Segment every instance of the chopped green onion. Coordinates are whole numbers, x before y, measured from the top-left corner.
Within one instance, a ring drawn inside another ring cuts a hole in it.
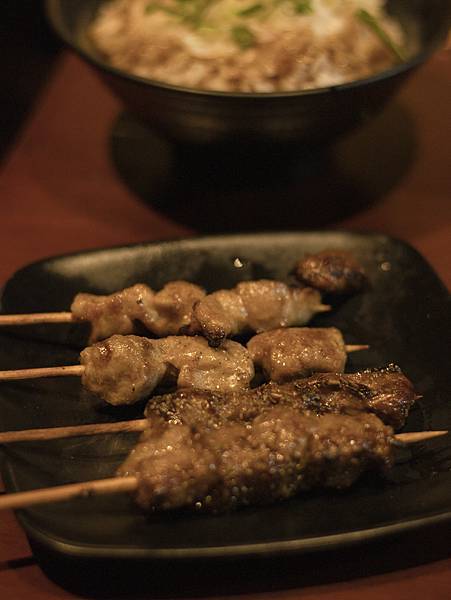
[[[295,0],[293,4],[294,4],[294,8],[296,13],[301,14],[309,14],[313,13],[313,9],[312,7],[311,0]]]
[[[237,13],[238,16],[241,16],[246,17],[251,16],[259,12],[264,8],[262,4],[260,3],[256,3],[247,8],[242,10]]]
[[[407,60],[402,49],[392,40],[388,34],[380,25],[376,18],[365,10],[361,9],[357,11],[356,15],[360,20],[363,23],[376,34],[379,38],[385,45],[396,57],[400,61]]]
[[[232,28],[231,33],[234,40],[241,49],[247,49],[255,45],[256,40],[254,35],[252,31],[248,28],[244,26],[239,25]]]

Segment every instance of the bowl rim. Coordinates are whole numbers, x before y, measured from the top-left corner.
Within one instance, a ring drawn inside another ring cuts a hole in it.
[[[81,46],[64,26],[58,12],[61,7],[61,0],[45,0],[44,6],[47,20],[58,37],[69,47],[89,63],[110,75],[117,76],[134,84],[144,85],[156,91],[163,91],[188,95],[222,98],[248,99],[255,101],[279,98],[293,98],[311,96],[320,96],[329,93],[351,90],[382,81],[410,71],[424,62],[443,45],[448,35],[449,24],[451,20],[451,1],[447,5],[447,11],[441,27],[433,41],[425,48],[406,61],[402,62],[369,77],[335,85],[296,91],[276,92],[237,92],[206,90],[179,86],[139,76],[110,65]]]

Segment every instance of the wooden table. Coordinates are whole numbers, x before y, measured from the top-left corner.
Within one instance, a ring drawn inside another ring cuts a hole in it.
[[[128,119],[115,121],[121,108],[88,67],[68,52],[60,57],[46,86],[2,167],[0,174],[2,213],[0,279],[3,283],[18,267],[46,256],[83,249],[190,235],[196,230],[207,231],[210,225],[200,217],[190,220],[187,210],[142,200],[117,173],[127,174],[127,161],[121,163],[122,133],[142,145],[142,129]],[[451,52],[443,50],[413,76],[379,119],[362,135],[357,134],[340,147],[339,159],[346,162],[347,183],[352,178],[355,191],[376,190],[372,203],[346,218],[329,223],[329,227],[381,231],[408,241],[428,259],[447,286],[451,289]],[[420,548],[416,547],[416,557],[409,566],[384,566],[370,576],[360,573],[334,577],[322,575],[328,570],[319,557],[318,575],[311,580],[289,578],[283,591],[251,591],[251,597],[292,598],[393,598],[397,600],[421,598],[446,599],[451,595],[451,537],[446,529],[437,529],[420,542],[424,545],[424,562]],[[24,535],[16,523],[13,514],[0,515],[0,598],[33,600],[76,597],[51,582],[34,562]],[[292,212],[287,220],[292,228],[304,228],[306,223],[301,211],[299,218]],[[237,594],[249,591],[244,582],[236,588]],[[441,536],[441,552],[433,553],[433,547]],[[220,596],[226,589],[210,589],[210,595]],[[255,209],[257,226],[260,217]]]

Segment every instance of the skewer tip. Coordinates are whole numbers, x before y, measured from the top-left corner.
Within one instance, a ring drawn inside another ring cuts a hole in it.
[[[402,444],[402,445],[415,443],[428,440],[448,434],[448,430],[438,430],[434,431],[413,432],[397,434],[394,437],[396,442]]]
[[[347,354],[348,353],[350,353],[358,351],[367,350],[368,350],[370,346],[366,344],[359,344],[361,345],[355,344],[354,345],[350,344],[352,345],[347,345],[345,346]]]
[[[323,312],[328,312],[332,310],[332,306],[330,305],[329,305],[320,304],[315,307],[315,311],[318,313]]]

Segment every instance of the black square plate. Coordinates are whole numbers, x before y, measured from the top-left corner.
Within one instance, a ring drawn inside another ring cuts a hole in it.
[[[106,294],[142,280],[157,289],[169,280],[184,278],[200,284],[211,290],[231,286],[243,279],[270,277],[290,281],[289,272],[298,256],[326,248],[349,248],[365,264],[372,284],[366,291],[337,304],[332,312],[315,318],[315,325],[340,327],[348,343],[368,343],[371,350],[351,355],[348,370],[387,365],[390,361],[400,365],[423,396],[409,416],[406,430],[451,429],[451,373],[449,362],[450,303],[447,291],[421,256],[407,244],[379,235],[321,232],[221,236],[107,249],[48,259],[22,269],[5,286],[2,303],[3,313],[67,310],[74,295],[81,290]],[[31,539],[52,550],[71,557],[185,560],[212,557],[264,556],[336,548],[451,518],[451,454],[450,435],[406,450],[388,477],[366,476],[346,492],[312,492],[282,503],[220,516],[195,515],[184,512],[144,515],[127,495],[69,501],[18,511],[20,522]],[[111,476],[134,442],[133,435],[110,435],[48,442],[18,444],[3,448],[3,475],[8,492]],[[0,414],[2,430],[119,420],[138,416],[143,406],[124,409],[106,408],[82,390],[77,378],[55,379],[0,383]],[[86,332],[80,325],[48,325],[4,330],[0,334],[0,369],[75,364]],[[243,265],[240,269],[233,263],[238,257]]]

